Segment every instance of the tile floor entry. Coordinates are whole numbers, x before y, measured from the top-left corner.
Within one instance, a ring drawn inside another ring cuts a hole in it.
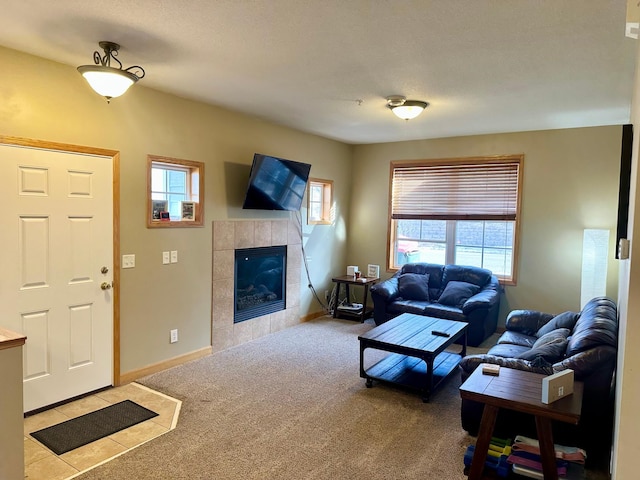
[[[177,423],[182,402],[136,383],[131,383],[126,385],[106,390],[61,406],[37,414],[24,419],[24,436],[25,480],[67,480],[75,477],[175,428]],[[158,416],[61,455],[57,455],[45,447],[28,434],[30,433],[120,402],[129,399],[159,414]]]

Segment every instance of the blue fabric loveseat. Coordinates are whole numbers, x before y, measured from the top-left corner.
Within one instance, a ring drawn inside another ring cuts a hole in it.
[[[403,313],[411,313],[468,323],[468,344],[475,347],[496,331],[499,310],[500,290],[498,279],[488,270],[476,267],[455,265],[443,265],[423,263],[410,263],[405,265],[389,279],[375,285],[370,289],[374,305],[373,315],[375,323],[379,325]]]

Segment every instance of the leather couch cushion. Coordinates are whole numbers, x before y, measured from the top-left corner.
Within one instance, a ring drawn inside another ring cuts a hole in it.
[[[599,322],[602,325],[597,325],[595,321],[591,328],[578,330],[576,329],[570,338],[566,353],[568,357],[601,345],[607,345],[615,348],[617,344],[617,332],[615,327],[615,323],[611,320],[603,320]]]
[[[401,270],[394,275],[396,278],[405,273],[428,274],[429,276],[429,296],[431,300],[437,298],[441,291],[443,283],[442,282],[443,272],[444,266],[442,265],[426,263],[410,263],[402,266]]]
[[[533,346],[537,339],[535,336],[530,336],[519,332],[511,331],[507,331],[502,334],[497,343],[500,344],[510,344],[522,346],[529,348],[533,347]]]
[[[536,340],[532,347],[532,349],[543,347],[548,344],[552,343],[558,339],[567,339],[571,333],[570,329],[564,328],[560,328],[547,333]]]
[[[529,351],[521,353],[517,358],[525,360],[543,362],[548,364],[552,364],[557,362],[564,358],[568,343],[567,338],[571,332],[565,328],[561,328],[552,331],[542,336],[537,340]]]
[[[423,315],[450,320],[456,321],[467,322],[468,319],[462,311],[462,310],[456,307],[432,303],[425,306],[423,313]]]
[[[429,274],[406,273],[400,275],[398,279],[398,288],[399,294],[403,299],[429,301]]]
[[[617,311],[615,303],[609,299],[601,297],[588,302],[583,309],[576,323],[567,347],[567,356],[572,356],[576,354],[590,349],[599,345],[604,345],[617,348]]]
[[[539,329],[536,333],[536,337],[539,338],[548,333],[559,328],[566,328],[572,331],[579,317],[580,313],[568,311],[557,315]]]
[[[389,312],[397,314],[406,313],[420,314],[424,315],[425,308],[430,304],[424,301],[413,300],[397,299],[390,303],[387,308]]]
[[[530,351],[530,348],[525,346],[510,344],[499,344],[494,346],[489,350],[488,354],[505,358],[518,358],[520,354]]]
[[[430,283],[434,286],[440,288],[442,284],[443,269],[443,265],[424,263],[410,263],[402,266],[400,274],[410,273],[423,274],[428,274],[430,277]]]
[[[480,287],[471,283],[459,281],[449,281],[446,285],[442,293],[438,299],[438,303],[445,305],[461,307],[468,299],[480,291]]]
[[[486,269],[471,266],[453,265],[446,265],[444,268],[442,280],[442,284],[445,285],[452,281],[459,281],[473,284],[481,287],[485,285],[491,280],[492,272]]]

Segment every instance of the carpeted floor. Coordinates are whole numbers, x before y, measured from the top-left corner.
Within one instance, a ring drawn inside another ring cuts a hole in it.
[[[359,348],[357,336],[374,326],[324,317],[228,350],[142,379],[140,383],[184,401],[177,429],[79,477],[84,480],[135,479],[378,479],[464,479],[462,458],[467,445],[476,442],[460,426],[459,375],[455,374],[424,404],[418,395],[378,384],[368,390],[359,376]],[[469,354],[479,350],[470,348]]]

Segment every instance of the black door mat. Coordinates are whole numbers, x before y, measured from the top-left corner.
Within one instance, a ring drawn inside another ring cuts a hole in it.
[[[157,416],[158,414],[130,400],[126,400],[110,406],[29,434],[58,455],[62,454]]]

